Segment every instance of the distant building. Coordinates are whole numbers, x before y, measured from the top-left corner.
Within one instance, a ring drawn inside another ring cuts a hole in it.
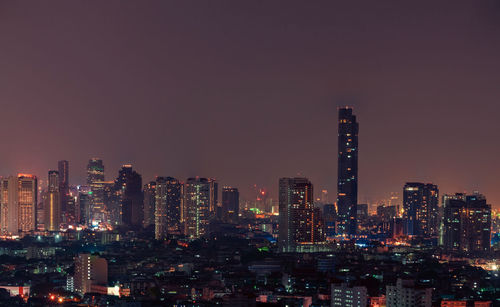
[[[377,217],[383,222],[389,222],[393,220],[397,215],[397,210],[396,206],[390,206],[381,205],[377,206]]]
[[[365,221],[368,217],[368,204],[358,204],[357,207],[357,220],[360,221]]]
[[[68,207],[68,202],[70,198],[69,187],[69,162],[65,160],[60,160],[62,161],[58,161],[58,182],[60,198],[60,203],[62,222],[69,223],[73,223],[75,218],[74,214],[74,210],[69,210],[71,209],[66,207]]]
[[[155,221],[155,239],[159,240],[165,238],[168,233],[179,232],[180,228],[181,212],[181,206],[182,184],[176,178],[170,177],[157,177],[155,184],[155,211],[154,215]]]
[[[344,283],[340,285],[331,285],[331,306],[348,307],[363,307],[367,306],[367,302],[368,298],[367,293],[367,288],[363,286],[359,287],[350,287]]]
[[[215,209],[217,190],[217,184],[214,179],[210,179],[195,177],[197,178],[188,178],[184,186],[182,213],[181,219],[184,225],[184,234],[192,239],[196,239],[202,237],[207,234],[209,222],[215,213]]]
[[[325,235],[328,236],[335,236],[336,234],[337,211],[335,204],[325,204],[323,207],[323,215],[325,231]]]
[[[144,199],[144,227],[147,227],[151,225],[155,225],[155,212],[156,204],[155,206],[156,198],[156,181],[152,181],[144,185],[143,189]]]
[[[36,176],[27,174],[18,174],[17,177],[11,176],[1,180],[1,210],[0,214],[1,218],[1,228],[3,234],[17,235],[20,232],[28,232],[36,230],[36,213],[38,189]]]
[[[121,200],[121,224],[129,226],[143,226],[143,204],[142,181],[142,176],[132,169],[132,165],[126,164],[119,170],[119,174],[115,182],[115,188]]]
[[[405,234],[412,236],[422,236],[426,237],[439,235],[439,210],[438,206],[439,200],[439,191],[437,186],[432,184],[427,184],[415,182],[409,182],[404,186],[403,193],[403,206],[404,212],[403,217],[405,221]]]
[[[54,170],[48,172],[48,182],[47,195],[45,199],[44,210],[44,222],[45,230],[52,231],[58,231],[60,227],[61,219],[61,210],[60,191],[59,172]]]
[[[106,259],[100,257],[95,255],[87,254],[79,254],[75,259],[75,271],[73,280],[74,290],[82,294],[86,293],[91,292],[92,285],[107,285],[108,277],[108,267]]]
[[[105,187],[104,182],[105,178],[103,161],[97,158],[93,158],[89,160],[87,168],[87,183],[90,187],[91,191],[92,205],[90,212],[90,215],[87,221],[90,225],[93,222],[102,222],[106,221],[106,217],[104,199],[104,189]]]
[[[237,188],[227,187],[223,187],[222,192],[222,221],[230,223],[237,223],[239,214],[239,192]]]
[[[338,217],[338,233],[346,235],[352,235],[356,234],[357,228],[358,168],[358,136],[359,126],[352,109],[348,107],[343,107],[338,109],[338,191],[337,195]]]
[[[458,193],[454,195],[445,195],[443,198],[443,204],[444,208],[442,241],[444,248],[448,251],[465,252],[469,253],[482,252],[486,252],[490,250],[491,238],[491,206],[486,203],[486,198],[481,194],[467,195]]]
[[[322,234],[317,232],[323,227],[315,223],[319,223],[319,210],[316,212],[313,204],[313,184],[306,178],[280,178],[279,183],[279,234],[278,247],[280,252],[295,252],[303,245],[310,245],[322,241]]]
[[[432,288],[426,288],[416,287],[413,280],[408,280],[398,279],[395,285],[386,285],[386,301],[387,307],[432,307]]]

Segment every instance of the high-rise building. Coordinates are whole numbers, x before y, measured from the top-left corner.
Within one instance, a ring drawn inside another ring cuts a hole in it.
[[[69,223],[74,222],[74,214],[69,213],[67,208],[68,204],[67,204],[70,198],[69,191],[69,162],[65,160],[60,160],[62,161],[58,161],[58,166],[59,180],[58,184],[59,186],[60,200],[61,206],[60,204],[62,218],[62,222]]]
[[[214,179],[210,179],[195,177],[197,178],[188,178],[187,182],[185,183],[184,188],[181,220],[184,225],[184,234],[192,239],[196,239],[202,237],[207,234],[209,222],[215,213],[215,209],[216,199],[214,199],[217,195],[216,191],[217,184]]]
[[[301,245],[310,245],[318,242],[317,239],[323,236],[317,232],[322,228],[314,224],[318,219],[314,219],[315,211],[313,203],[313,184],[306,178],[280,178],[279,183],[279,236],[278,247],[280,252],[294,252],[300,249]]]
[[[443,202],[444,210],[443,223],[442,244],[447,251],[471,253],[486,252],[490,250],[491,240],[491,206],[487,204],[486,199],[483,195],[478,194],[468,195],[458,193],[454,195],[443,195]]]
[[[88,223],[96,222],[97,223],[106,221],[106,216],[104,200],[104,190],[105,186],[104,182],[105,178],[103,161],[97,158],[93,158],[89,160],[87,168],[87,184],[90,186],[91,192],[90,194],[92,198],[92,206]]]
[[[61,210],[60,193],[60,189],[59,172],[54,170],[50,170],[48,174],[48,183],[47,194],[45,199],[44,210],[44,225],[46,230],[51,231],[58,231],[60,226],[61,220]]]
[[[151,225],[155,225],[155,212],[156,204],[155,206],[156,200],[156,181],[152,181],[144,185],[143,189],[144,199],[144,227],[147,227]]]
[[[75,213],[76,221],[81,224],[88,225],[91,223],[91,219],[92,201],[90,188],[84,189],[80,188],[77,195],[76,204],[76,208]]]
[[[222,192],[222,218],[224,222],[233,223],[237,223],[239,214],[239,192],[237,188],[227,187],[223,187]]]
[[[348,107],[339,108],[338,145],[338,190],[337,195],[338,217],[339,221],[338,228],[338,233],[346,235],[352,235],[356,234],[357,228],[357,219],[358,175],[358,135],[359,127],[352,109]]]
[[[115,182],[115,189],[119,193],[121,201],[121,221],[123,225],[134,226],[143,226],[143,204],[142,181],[142,176],[132,169],[132,165],[126,164],[119,170],[119,174]]]
[[[106,286],[108,281],[108,267],[106,259],[100,257],[96,255],[86,254],[79,254],[75,259],[75,271],[73,280],[74,286],[74,290],[82,294],[86,293],[91,292],[92,285],[102,285]]]
[[[176,179],[172,177],[156,177],[156,190],[155,215],[155,239],[159,240],[165,238],[168,233],[174,233],[179,232],[180,228],[181,212],[181,204],[182,184]]]
[[[427,237],[437,235],[439,231],[439,191],[437,186],[432,184],[427,184],[416,182],[410,182],[405,184],[403,191],[403,216],[405,223],[405,234],[412,236],[423,236]]]
[[[2,233],[7,234],[16,235],[20,232],[28,232],[36,230],[36,212],[38,192],[37,187],[37,180],[36,176],[28,174],[18,174],[17,178],[13,176],[1,180],[2,195],[1,200],[1,223]]]
[[[336,234],[337,211],[335,204],[325,204],[323,207],[323,216],[325,231],[325,235],[328,236],[335,236]]]

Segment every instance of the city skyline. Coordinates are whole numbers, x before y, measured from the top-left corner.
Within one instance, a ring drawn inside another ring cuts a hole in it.
[[[0,169],[3,176],[24,172],[37,174],[41,178],[60,159],[69,160],[72,166],[71,182],[84,182],[86,160],[95,156],[104,160],[112,176],[124,163],[132,163],[147,181],[158,175],[186,178],[194,176],[215,177],[224,184],[238,187],[243,198],[250,198],[253,184],[269,188],[272,198],[277,198],[276,181],[283,176],[306,176],[320,189],[328,189],[333,196],[336,189],[336,166],[333,160],[336,152],[336,107],[346,105],[352,106],[363,125],[359,178],[359,202],[380,200],[410,181],[435,183],[446,193],[480,190],[497,209],[500,201],[495,175],[500,169],[496,161],[500,148],[493,140],[499,138],[500,127],[495,115],[500,112],[498,82],[500,41],[497,35],[499,8],[488,2],[454,2],[454,6],[425,2],[411,4],[393,3],[393,10],[367,2],[365,11],[352,4],[326,3],[320,7],[312,4],[246,3],[196,4],[155,2],[142,6],[99,3],[100,15],[82,2],[54,2],[55,11],[44,4],[2,3],[2,9],[8,18],[2,18],[0,34],[10,43],[2,50],[0,98],[5,104],[1,126],[5,131],[20,123],[32,133],[21,137],[14,134],[5,136]],[[306,150],[295,152],[293,143],[301,139]],[[201,130],[214,137],[198,137]],[[426,20],[424,27],[415,20]],[[478,149],[470,143],[485,145]]]
[[[225,1],[83,1],[0,1],[0,128],[3,133],[0,154],[0,306],[177,306],[432,307],[500,307],[500,191],[498,185],[500,146],[500,2],[494,0],[412,1]]]

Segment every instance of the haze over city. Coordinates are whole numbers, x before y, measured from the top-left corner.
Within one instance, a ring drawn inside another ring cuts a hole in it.
[[[3,42],[0,52],[0,100],[2,104],[0,127],[4,132],[0,157],[0,174],[6,176],[20,172],[34,173],[46,181],[46,172],[62,158],[71,161],[71,184],[85,183],[87,159],[98,156],[104,161],[107,179],[112,180],[121,164],[132,163],[146,182],[158,175],[215,177],[223,184],[238,186],[244,198],[251,198],[254,183],[267,188],[276,199],[278,177],[301,174],[314,181],[316,191],[328,189],[333,202],[336,190],[337,106],[353,106],[360,123],[359,172],[359,202],[376,202],[401,189],[407,180],[438,183],[441,193],[479,190],[495,208],[500,202],[500,193],[497,187],[500,123],[497,118],[500,110],[500,35],[500,6],[494,1],[415,2],[353,3],[313,2],[174,2],[150,1],[146,5],[111,1],[92,3],[79,1],[27,2],[5,2],[0,2],[0,36]]]

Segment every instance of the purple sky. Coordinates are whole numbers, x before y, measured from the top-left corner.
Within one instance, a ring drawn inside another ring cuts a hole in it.
[[[70,160],[71,183],[83,183],[88,158],[96,156],[104,158],[107,179],[114,179],[120,164],[131,162],[146,182],[156,175],[217,177],[223,184],[237,186],[247,198],[254,183],[268,187],[275,196],[279,177],[300,174],[311,178],[317,192],[326,187],[334,199],[336,188],[336,106],[349,104],[354,107],[360,123],[360,202],[375,201],[394,191],[401,193],[405,181],[429,181],[438,184],[442,193],[479,189],[495,207],[500,205],[499,172],[500,140],[500,5],[496,1],[334,1],[4,1],[0,2],[0,126],[2,133],[0,156],[0,175],[31,171],[46,180],[47,169],[57,167],[57,159]]]

